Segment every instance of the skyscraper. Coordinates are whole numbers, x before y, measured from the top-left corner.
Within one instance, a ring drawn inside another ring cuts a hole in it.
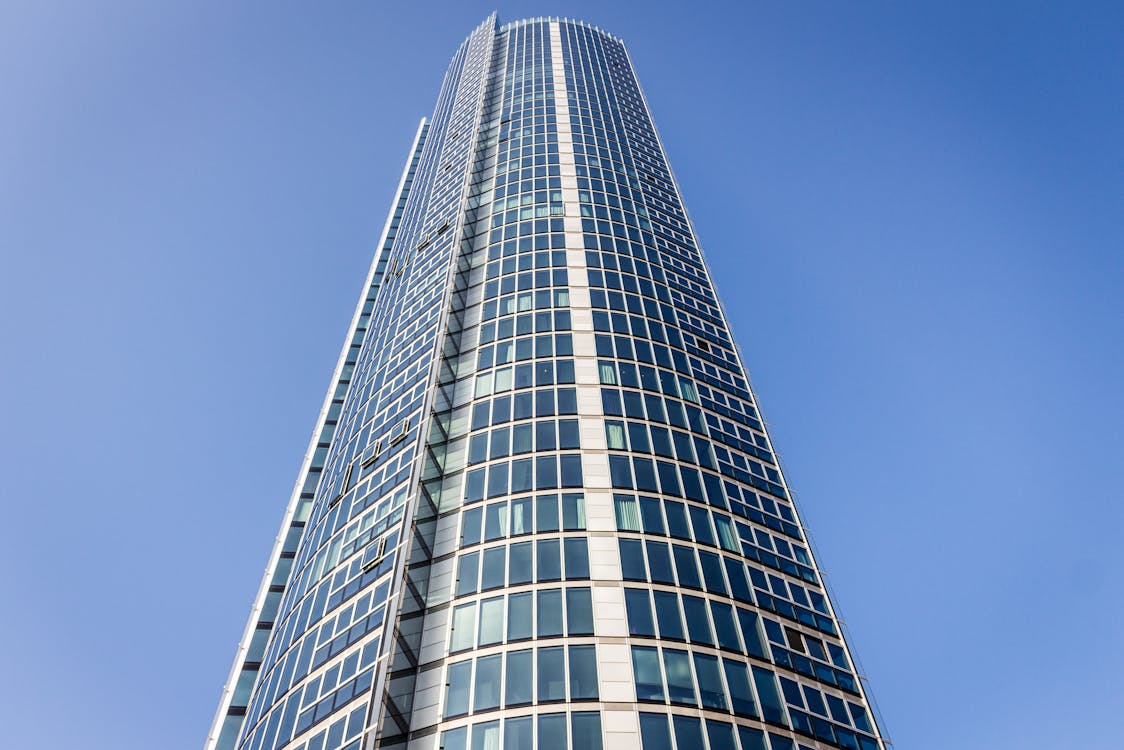
[[[206,746],[208,750],[531,749],[789,750],[832,747],[877,750],[883,743],[804,533],[623,42],[584,23],[540,18],[498,26],[494,15],[469,35],[449,65],[434,114],[420,125]]]

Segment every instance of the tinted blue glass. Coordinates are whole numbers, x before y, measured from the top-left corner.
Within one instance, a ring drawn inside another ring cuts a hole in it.
[[[675,593],[663,591],[654,591],[653,594],[660,639],[686,640],[680,610],[679,597]]]
[[[571,736],[572,740],[571,747],[578,748],[582,750],[603,750],[600,714],[597,712],[573,712],[571,716]]]
[[[590,588],[576,588],[572,587],[566,589],[566,606],[567,634],[571,636],[580,635],[594,635],[594,624]]]
[[[696,717],[673,715],[672,720],[674,728],[676,744],[679,748],[701,748],[705,747],[703,740],[700,720]]]
[[[696,695],[689,657],[686,652],[664,649],[663,654],[667,683],[668,697],[671,702],[692,705],[697,705]]]
[[[647,701],[664,702],[663,680],[660,669],[659,658],[657,649],[646,647],[632,647],[632,659],[637,697],[638,701]],[[647,740],[645,736],[645,746],[647,746]]]
[[[625,595],[626,610],[630,634],[634,636],[655,637],[655,627],[652,617],[650,599],[648,590],[644,589],[625,588]]]
[[[537,649],[538,667],[538,702],[544,702],[565,700],[565,655],[562,647],[552,647]]]
[[[537,633],[539,638],[563,635],[562,599],[561,591],[557,589],[551,590],[541,590],[536,592],[537,600],[537,616],[538,624]]]
[[[596,653],[594,645],[568,646],[570,699],[574,701],[581,700],[596,700],[598,696],[598,686]]]
[[[533,667],[533,652],[529,649],[519,651],[509,652],[506,656],[505,706],[512,706],[530,703],[533,699],[532,683]]]
[[[662,713],[657,714],[641,712],[640,717],[640,725],[643,750],[672,750],[672,744],[667,715]]]
[[[707,613],[706,601],[699,597],[683,595],[682,600],[684,613],[687,623],[688,634],[692,643],[709,645],[713,645],[714,642]]]

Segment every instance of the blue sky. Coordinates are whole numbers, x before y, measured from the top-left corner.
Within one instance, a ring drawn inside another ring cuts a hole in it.
[[[580,17],[622,36],[628,44],[805,517],[891,737],[900,748],[1117,748],[1124,703],[1120,548],[1124,361],[1124,73],[1120,6],[1108,3],[511,3],[499,8],[502,19],[551,14]],[[0,447],[4,479],[0,709],[8,748],[171,749],[201,746],[419,116],[428,114],[452,50],[493,7],[482,4],[13,2],[0,6]]]

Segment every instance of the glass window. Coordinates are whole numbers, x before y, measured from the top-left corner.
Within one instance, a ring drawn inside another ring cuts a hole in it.
[[[662,713],[657,714],[640,712],[641,745],[646,750],[672,750],[672,744],[669,729],[667,715]]]
[[[728,557],[724,557],[723,560],[732,592],[733,597],[742,602],[752,604],[753,602],[745,571],[745,567],[741,561]]]
[[[464,661],[449,666],[447,675],[444,718],[467,714],[471,681],[472,661]]]
[[[455,592],[455,596],[462,596],[468,594],[475,593],[477,589],[478,577],[478,552],[472,552],[461,557],[458,562],[457,582]]]
[[[640,540],[620,539],[619,543],[622,567],[622,574],[625,580],[647,580],[644,563],[644,557]]]
[[[734,739],[733,727],[731,724],[710,719],[706,719],[706,723],[707,733],[710,750],[737,750],[737,746]]]
[[[686,652],[668,649],[664,649],[663,654],[664,663],[667,679],[668,697],[671,702],[692,705],[697,705],[697,702],[689,658]]]
[[[502,642],[504,635],[504,597],[501,596],[483,600],[480,605],[480,624],[479,645],[484,646]]]
[[[723,658],[723,667],[730,696],[732,710],[736,715],[754,718],[758,716],[749,682],[747,665],[741,662]]]
[[[537,610],[538,630],[537,634],[539,638],[563,635],[562,598],[560,589],[550,589],[537,591]]]
[[[758,617],[756,613],[738,608],[737,613],[741,628],[744,643],[749,654],[767,660],[758,625]]]
[[[673,544],[673,552],[680,586],[696,589],[701,589],[701,585],[695,558],[695,551],[691,548]]]
[[[625,443],[623,423],[618,421],[606,421],[606,429],[607,447],[611,450],[628,450]]]
[[[572,747],[584,750],[603,750],[600,716],[599,712],[575,712],[571,714],[571,725]]]
[[[651,579],[654,582],[675,585],[675,580],[668,543],[647,540],[645,543]]]
[[[688,632],[692,643],[710,645],[714,643],[707,612],[705,600],[699,597],[683,595],[683,608],[687,624]]]
[[[541,539],[536,542],[536,580],[540,582],[545,581],[561,580],[561,570],[560,547],[558,539]]]
[[[564,420],[559,420],[559,446],[560,450],[576,449],[580,448],[580,436],[578,420],[574,419]]]
[[[754,681],[761,704],[761,710],[766,721],[778,724],[785,724],[785,717],[774,675],[771,671],[756,667],[752,667]]]
[[[499,750],[500,744],[500,736],[499,721],[495,720],[487,723],[473,725],[472,730],[472,746],[473,750]]]
[[[504,720],[504,750],[533,750],[533,719],[529,716],[516,718],[508,718]]]
[[[532,592],[525,592],[510,595],[508,604],[507,633],[508,641],[513,641],[531,638],[533,634]]]
[[[665,501],[665,509],[669,530],[671,535],[681,539],[690,540],[691,536],[689,526],[687,521],[685,508],[683,503],[674,501]]]
[[[656,614],[656,620],[659,626],[661,639],[686,640],[682,622],[678,595],[672,592],[660,591],[653,591]]]
[[[650,534],[665,535],[666,533],[662,511],[662,504],[657,498],[642,497],[639,499],[644,532]]]
[[[507,549],[504,545],[484,550],[483,554],[482,577],[481,589],[486,590],[502,587],[505,583],[505,566],[507,554]]]
[[[645,589],[625,588],[625,595],[626,610],[630,635],[641,637],[655,637],[655,628],[652,617],[649,590]]]
[[[478,658],[476,662],[476,671],[474,683],[473,711],[480,711],[498,708],[500,704],[500,693],[502,662],[503,654],[498,654],[491,656]]]
[[[507,494],[508,492],[508,463],[501,462],[490,466],[488,474],[488,497],[492,498]]]
[[[521,424],[512,427],[512,453],[516,455],[531,452],[533,449],[533,424]]]
[[[514,544],[509,547],[510,565],[510,584],[514,586],[523,583],[528,583],[532,580],[533,564],[532,542],[528,541]]]
[[[625,531],[633,531],[637,532],[640,530],[639,513],[637,504],[635,499],[629,495],[614,495],[614,505],[618,530]]]
[[[743,750],[768,750],[765,741],[764,731],[741,725],[738,725],[738,731],[741,744]]]
[[[596,651],[594,645],[568,646],[569,666],[570,700],[598,700],[598,679],[597,674]]]
[[[539,741],[538,746],[539,750],[568,750],[569,745],[567,736],[566,715],[562,712],[552,714],[540,714],[538,718]]]
[[[532,529],[532,507],[530,497],[517,500],[513,500],[511,505],[510,534],[514,536],[531,533]]]
[[[567,580],[581,580],[589,578],[589,568],[588,545],[586,538],[568,538],[564,539],[565,570]]]
[[[474,647],[476,603],[472,603],[455,607],[453,611],[450,650],[453,652]]]
[[[505,692],[505,706],[509,707],[531,703],[533,699],[532,683],[533,677],[533,653],[531,649],[516,651],[507,653]]]
[[[580,494],[566,494],[562,496],[562,509],[563,529],[568,531],[573,530],[582,530],[586,529],[586,517],[584,496]]]
[[[742,650],[739,640],[732,606],[712,600],[709,603],[719,646],[724,649],[738,652]]]
[[[689,512],[696,541],[707,546],[716,546],[715,539],[710,523],[710,513],[706,509],[695,506],[689,506]]]
[[[511,492],[514,494],[528,491],[534,489],[533,478],[533,459],[527,458],[513,461],[511,465],[512,469],[511,480]]]
[[[637,698],[640,701],[647,701],[664,702],[663,684],[657,649],[648,647],[632,647],[632,657]],[[644,747],[648,747],[647,739],[645,735]]]
[[[563,647],[537,648],[538,666],[538,702],[544,702],[565,700],[565,677],[564,652]]]
[[[558,495],[540,495],[535,498],[536,508],[536,513],[537,531],[540,533],[559,531],[559,514]]]
[[[706,591],[726,596],[727,592],[725,581],[723,577],[720,556],[714,553],[700,550],[698,554],[703,573]]]
[[[462,516],[461,546],[466,546],[479,543],[481,540],[481,531],[482,509],[477,507],[465,511]]]
[[[697,653],[693,654],[700,697],[703,707],[726,711],[727,706],[723,684],[719,669],[717,657]]]
[[[466,750],[467,744],[467,727],[462,727],[456,729],[443,732],[441,736],[441,750]],[[311,749],[312,744],[308,745]]]
[[[701,748],[705,747],[702,736],[701,723],[698,717],[675,715],[672,718],[677,748]]]
[[[567,588],[566,593],[566,606],[567,628],[568,635],[594,635],[594,625],[591,600],[591,592],[589,588]]]

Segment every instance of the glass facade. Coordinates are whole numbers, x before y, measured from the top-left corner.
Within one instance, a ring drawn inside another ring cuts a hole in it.
[[[421,125],[207,743],[207,750],[355,750],[375,747],[462,750],[649,748],[730,750],[877,749],[884,745],[791,499],[624,44],[605,32],[571,20],[535,19],[499,25],[493,15],[467,38],[449,65],[433,116]]]

